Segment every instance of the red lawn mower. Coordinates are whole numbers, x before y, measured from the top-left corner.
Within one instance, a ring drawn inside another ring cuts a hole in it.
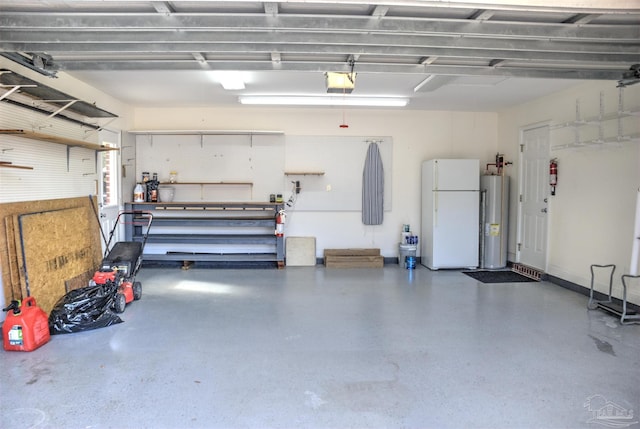
[[[142,263],[142,256],[153,218],[151,212],[133,211],[122,211],[118,215],[105,246],[105,254],[99,270],[95,272],[92,279],[89,283],[90,286],[103,285],[108,287],[104,290],[115,290],[115,294],[113,308],[116,313],[123,313],[127,304],[142,297],[142,284],[134,279]],[[121,241],[116,243],[110,248],[123,216],[131,216],[133,228],[142,228],[142,241]]]

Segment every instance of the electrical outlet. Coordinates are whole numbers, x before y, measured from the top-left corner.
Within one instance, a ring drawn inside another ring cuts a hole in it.
[[[326,191],[329,192],[332,190],[332,186],[329,184],[327,185],[326,186]]]

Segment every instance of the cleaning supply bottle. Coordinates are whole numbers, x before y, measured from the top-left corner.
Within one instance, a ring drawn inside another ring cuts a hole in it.
[[[138,203],[145,202],[145,192],[144,187],[141,183],[137,183],[135,187],[134,186],[133,197],[133,202]]]

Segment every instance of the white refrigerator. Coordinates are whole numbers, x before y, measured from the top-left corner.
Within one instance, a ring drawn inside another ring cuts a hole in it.
[[[480,167],[478,159],[433,159],[423,163],[422,168],[421,237],[421,264],[433,270],[442,269],[467,268],[472,269],[477,268],[479,263],[479,185]]]

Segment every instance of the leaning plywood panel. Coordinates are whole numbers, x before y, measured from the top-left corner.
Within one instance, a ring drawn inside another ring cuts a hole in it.
[[[36,297],[40,306],[45,312],[49,312],[59,298],[65,294],[65,282],[86,272],[94,264],[91,239],[88,233],[90,227],[87,207],[67,209],[31,214],[19,215],[19,220],[25,270],[25,277],[29,294]]]
[[[90,198],[86,196],[84,197],[18,202],[0,204],[0,261],[5,300],[4,306],[12,299],[21,299],[27,296],[26,283],[19,227],[18,217],[25,214],[84,207],[88,228],[85,232],[92,242],[92,253],[93,263],[86,271],[93,270],[99,265],[101,257],[101,248],[99,226],[91,204],[97,205],[95,197]]]

